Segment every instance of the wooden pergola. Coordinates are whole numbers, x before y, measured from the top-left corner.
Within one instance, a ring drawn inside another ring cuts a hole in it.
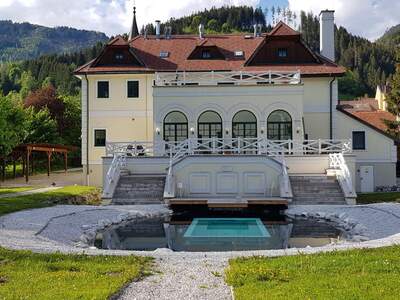
[[[51,167],[51,158],[54,153],[58,153],[63,155],[64,159],[64,169],[67,173],[68,165],[68,154],[69,152],[77,150],[77,147],[61,145],[51,144],[22,144],[17,146],[8,157],[12,160],[13,166],[13,171],[14,179],[16,176],[16,161],[22,157],[22,167],[27,183],[29,180],[29,174],[30,176],[29,168],[30,165],[33,173],[34,167],[34,158],[33,153],[37,152],[40,153],[47,153],[47,173],[50,177]],[[2,176],[3,182],[5,179],[5,171],[6,159],[3,159],[3,172]]]

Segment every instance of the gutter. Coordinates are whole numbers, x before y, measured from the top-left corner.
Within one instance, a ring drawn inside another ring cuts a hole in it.
[[[86,183],[88,187],[89,185],[89,174],[90,176],[89,167],[89,86],[88,77],[86,73],[83,75],[85,76],[86,84],[86,102],[87,108],[86,106],[87,111],[86,116],[86,123],[87,121],[86,128],[86,160],[87,164],[86,171]]]
[[[333,84],[336,79],[336,77],[334,77],[330,82],[330,116],[329,120],[330,126],[330,138],[332,141],[333,137],[333,110],[332,106],[333,102]]]

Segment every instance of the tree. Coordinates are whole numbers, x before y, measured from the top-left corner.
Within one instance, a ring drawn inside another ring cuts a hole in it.
[[[388,104],[388,110],[396,116],[400,117],[400,48],[397,51],[397,64],[396,71],[391,82],[390,87],[390,91],[387,95],[386,100]],[[386,125],[387,123],[389,133],[393,134],[395,136],[400,139],[400,123],[399,119],[395,120],[396,121],[385,120]]]
[[[218,22],[214,19],[212,19],[208,21],[207,25],[207,29],[213,32],[218,32],[219,30]]]
[[[4,157],[10,154],[14,147],[15,147],[22,142],[25,132],[25,114],[22,105],[18,101],[18,95],[11,93],[7,96],[0,96],[0,157]]]
[[[24,138],[24,143],[48,143],[57,144],[61,142],[60,134],[59,136],[58,132],[57,125],[56,121],[52,119],[48,109],[44,108],[38,111],[37,111],[32,107],[25,109],[26,117],[26,134]]]
[[[57,122],[59,134],[62,136],[64,132],[65,126],[65,115],[64,117],[65,106],[62,100],[59,98],[55,89],[51,84],[47,86],[39,89],[35,91],[30,93],[25,100],[24,104],[26,108],[33,107],[35,111],[39,111],[47,108],[49,112],[51,117]]]
[[[63,101],[65,108],[64,116],[65,120],[65,128],[69,128],[64,133],[62,137],[63,139],[63,143],[69,145],[80,146],[81,142],[81,104],[79,95],[75,96],[63,95],[59,97]]]
[[[223,33],[230,33],[231,31],[231,29],[228,23],[225,23],[223,24],[221,29]]]

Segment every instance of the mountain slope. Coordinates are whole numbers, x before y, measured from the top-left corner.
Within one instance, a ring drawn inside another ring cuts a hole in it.
[[[392,27],[388,30],[385,33],[377,42],[389,45],[400,45],[400,24]]]
[[[10,61],[32,59],[48,53],[68,53],[93,46],[98,42],[106,41],[109,38],[103,33],[84,30],[79,30],[67,27],[61,27],[51,28],[38,25],[34,25],[29,23],[14,23],[11,21],[0,21],[0,61]]]

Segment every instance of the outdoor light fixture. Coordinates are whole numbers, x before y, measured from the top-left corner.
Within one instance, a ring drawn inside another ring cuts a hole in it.
[[[296,128],[296,132],[298,135],[301,131],[301,128],[299,127]]]
[[[227,127],[225,130],[225,134],[228,135],[229,133],[229,129]]]
[[[160,128],[157,127],[156,130],[157,135],[160,135]]]
[[[261,134],[264,134],[265,130],[265,128],[263,127],[261,127]]]
[[[195,130],[192,126],[190,129],[191,134],[194,135],[195,131]]]

